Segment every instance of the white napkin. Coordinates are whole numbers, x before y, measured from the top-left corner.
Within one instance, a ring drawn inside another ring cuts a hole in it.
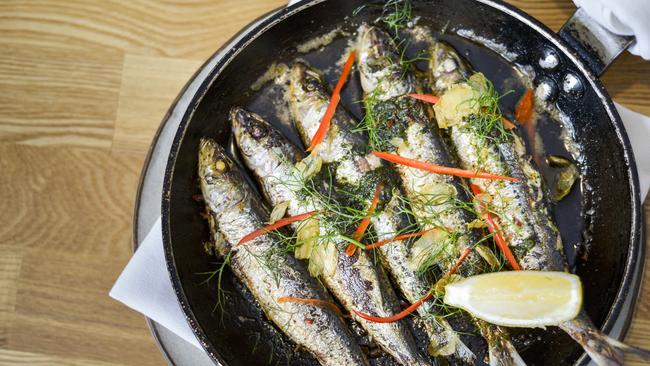
[[[162,241],[161,220],[159,217],[115,283],[109,294],[113,298],[148,317],[197,347],[202,348],[188,324],[178,302],[173,289],[165,261]],[[630,110],[616,103],[618,110],[624,123],[634,151],[641,184],[642,200],[644,200],[650,186],[650,144],[646,143],[650,135],[650,118]],[[298,1],[294,0],[289,2],[290,5]]]
[[[123,303],[129,307],[145,315],[197,347],[201,347],[199,342],[190,327],[180,307],[173,289],[165,261],[162,240],[161,220],[159,217],[150,231],[140,245],[138,249],[117,280],[109,294],[113,298]]]
[[[572,0],[577,6],[584,9],[587,14],[611,32],[621,35],[631,35],[635,36],[636,40],[629,49],[630,52],[650,61],[650,0]]]

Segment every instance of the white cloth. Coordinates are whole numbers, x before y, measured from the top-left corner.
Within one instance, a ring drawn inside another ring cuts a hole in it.
[[[635,36],[636,40],[629,49],[630,52],[640,56],[647,60],[650,60],[650,0],[572,0],[576,5],[585,10],[587,14],[607,29],[612,32],[620,35]]]
[[[121,302],[167,328],[187,341],[200,348],[200,344],[190,327],[180,307],[174,292],[165,260],[162,240],[161,219],[158,218],[151,230],[141,243],[137,251],[119,277],[108,295]]]
[[[200,344],[190,328],[180,307],[173,289],[165,261],[162,241],[161,220],[159,217],[117,280],[110,292],[110,296],[146,316],[175,333],[188,342],[201,349]],[[646,143],[650,135],[650,118],[632,111],[620,105],[616,104],[618,110],[624,123],[634,151],[639,174],[642,199],[644,199],[650,185],[650,144]],[[290,5],[301,0],[289,1]],[[577,4],[583,1],[575,0]],[[650,22],[650,17],[646,17]]]

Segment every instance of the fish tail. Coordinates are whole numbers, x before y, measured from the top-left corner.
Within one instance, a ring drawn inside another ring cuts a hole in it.
[[[624,356],[626,353],[635,355],[646,361],[650,361],[650,351],[636,347],[627,345],[619,341],[609,337],[596,328],[587,316],[583,312],[579,316],[572,320],[563,323],[559,326],[576,341],[580,344],[588,355],[597,365],[604,366],[624,365]]]
[[[514,346],[510,341],[508,334],[499,327],[480,320],[475,320],[481,333],[486,340],[488,344],[489,366],[525,366],[526,364]]]

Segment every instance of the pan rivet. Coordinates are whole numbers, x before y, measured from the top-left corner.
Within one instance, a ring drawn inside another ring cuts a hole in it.
[[[582,82],[577,76],[571,73],[567,73],[563,79],[563,90],[564,92],[573,96],[578,97],[582,96],[584,89]]]
[[[543,54],[540,58],[538,62],[540,66],[544,69],[551,70],[558,66],[559,62],[559,58],[556,53],[556,52],[550,49],[546,49]]]

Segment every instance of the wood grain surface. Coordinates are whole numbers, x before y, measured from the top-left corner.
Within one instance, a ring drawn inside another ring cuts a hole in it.
[[[159,365],[165,363],[141,316],[108,297],[108,291],[131,255],[132,214],[138,179],[147,149],[163,115],[186,81],[209,55],[252,19],[284,4],[286,0],[204,0],[180,1],[110,0],[106,1],[2,0],[0,8],[0,180],[0,365]],[[650,64],[627,53],[605,74],[604,81],[613,99],[639,112],[650,114]],[[575,9],[571,1],[511,1],[556,31]],[[650,348],[650,280],[645,279],[641,297],[627,342]],[[649,218],[650,201],[645,201],[644,211]],[[630,365],[642,364],[631,360]]]

